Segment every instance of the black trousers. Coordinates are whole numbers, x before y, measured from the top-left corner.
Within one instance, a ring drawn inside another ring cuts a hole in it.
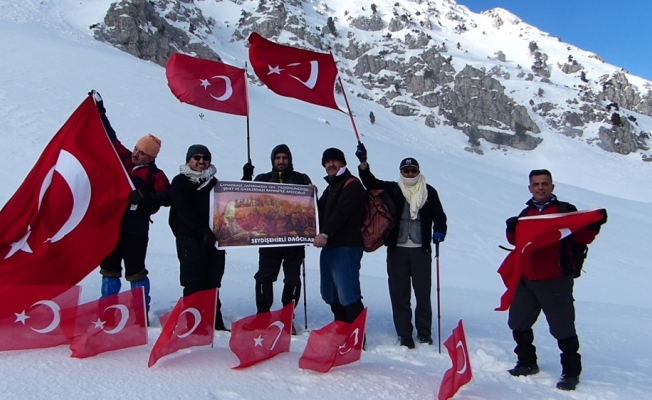
[[[425,337],[431,336],[432,316],[431,295],[432,263],[431,254],[426,252],[421,248],[411,248],[397,247],[387,249],[387,264],[388,282],[394,322],[396,331],[399,336],[411,336],[413,331],[411,301],[411,292],[414,288],[416,301],[415,320],[417,335]]]
[[[120,278],[122,275],[122,261],[124,261],[125,275],[127,281],[139,281],[143,279],[147,276],[148,272],[145,266],[145,261],[148,242],[148,235],[121,234],[117,246],[100,264],[100,274],[106,277],[115,277]]]
[[[261,283],[268,282],[276,282],[282,265],[284,275],[283,281],[286,285],[301,286],[300,273],[301,266],[305,255],[305,246],[292,246],[290,247],[259,248],[259,268],[254,277],[256,281]]]
[[[538,281],[532,281],[522,278],[518,283],[512,303],[509,310],[508,327],[514,331],[526,331],[532,328],[542,310],[547,320],[550,333],[558,340],[569,338],[576,335],[575,326],[575,314],[573,292],[574,281],[572,274],[562,278]]]
[[[203,245],[199,239],[185,236],[177,236],[176,241],[177,253],[180,264],[180,284],[184,287],[189,287],[200,290],[216,288],[220,288],[225,269],[225,251],[219,250],[213,246],[209,247]]]

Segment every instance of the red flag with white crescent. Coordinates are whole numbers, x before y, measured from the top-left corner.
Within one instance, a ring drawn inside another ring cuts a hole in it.
[[[282,96],[295,98],[309,103],[340,110],[335,100],[334,93],[335,82],[338,72],[333,56],[329,53],[320,53],[278,44],[268,40],[254,32],[247,38],[250,44],[249,57],[252,67],[258,78],[274,92]]]
[[[248,115],[248,105],[245,70],[230,65],[215,61],[188,56],[175,52],[166,63],[166,75],[170,89],[175,96],[182,102],[206,109],[214,111],[243,116]]]
[[[209,345],[213,343],[215,318],[216,318],[217,294],[218,289],[210,289],[196,292],[189,296],[180,298],[172,311],[160,317],[160,321],[163,329],[151,351],[147,367],[153,366],[160,358],[173,353],[179,350],[195,346]]]
[[[292,302],[279,310],[248,316],[233,323],[229,347],[241,362],[234,369],[249,367],[283,352],[289,352],[291,339],[291,329],[294,311],[294,303]]]
[[[462,386],[469,382],[472,378],[472,373],[470,361],[462,320],[460,320],[456,328],[454,328],[450,337],[446,340],[444,344],[447,349],[452,362],[452,368],[446,371],[441,383],[438,395],[438,400],[447,400],[453,397]]]
[[[600,209],[575,212],[524,217],[520,217],[516,230],[516,238],[515,249],[510,252],[504,260],[498,270],[507,290],[501,297],[499,306],[494,310],[503,311],[509,309],[518,283],[522,275],[524,266],[531,263],[534,251],[543,248],[559,241],[582,229],[586,228],[590,225],[603,219],[604,215]]]
[[[128,205],[127,198],[132,189],[131,184],[119,159],[105,131],[92,96],[89,96],[75,111],[49,143],[21,185],[0,212],[0,282],[5,285],[75,285],[99,265],[102,260],[114,249],[119,237],[121,218]]]
[[[299,367],[325,373],[334,367],[348,364],[360,360],[364,343],[367,311],[366,307],[361,314],[357,317],[353,323],[348,323],[340,321],[335,321],[318,330],[312,331],[309,336],[307,345],[302,355],[299,360]]]
[[[69,347],[72,352],[71,357],[80,358],[90,357],[105,352],[148,344],[144,287],[134,289],[86,303],[76,307],[74,336]]]
[[[74,325],[70,323],[74,318],[74,308],[78,303],[81,290],[80,286],[59,285],[39,286],[12,285],[0,287],[0,350],[34,349],[52,347],[71,342]]]

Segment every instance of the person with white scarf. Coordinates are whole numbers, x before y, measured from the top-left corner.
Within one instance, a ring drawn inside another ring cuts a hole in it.
[[[371,173],[367,158],[367,152],[363,144],[359,142],[356,154],[361,163],[358,168],[360,177],[367,190],[380,189],[384,190],[394,202],[395,208],[394,220],[397,222],[391,231],[387,240],[387,263],[388,281],[394,324],[401,345],[411,349],[415,348],[413,333],[411,299],[411,290],[414,289],[416,301],[415,320],[418,342],[429,345],[433,343],[431,330],[432,322],[431,290],[432,270],[432,253],[431,242],[439,243],[444,241],[447,230],[446,217],[437,192],[434,188],[426,183],[426,178],[420,172],[419,164],[416,159],[410,157],[402,160],[399,166],[400,175],[397,181],[383,181],[378,179]]]
[[[196,292],[220,287],[225,268],[225,251],[217,249],[215,236],[209,225],[210,217],[210,197],[217,182],[215,175],[217,171],[215,166],[211,164],[211,154],[207,147],[203,145],[196,144],[189,147],[186,156],[186,164],[180,165],[180,173],[172,180],[170,192],[172,199],[172,205],[169,217],[169,224],[176,238],[176,245],[177,253],[180,264],[180,283],[183,288],[183,296],[188,296]],[[224,325],[221,310],[221,303],[218,296],[217,302],[215,326],[215,330],[227,330]]]

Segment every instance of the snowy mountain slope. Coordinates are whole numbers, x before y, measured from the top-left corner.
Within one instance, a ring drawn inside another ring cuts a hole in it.
[[[449,218],[449,233],[441,253],[442,334],[444,339],[460,318],[464,319],[475,378],[457,397],[490,399],[553,398],[631,399],[645,398],[652,388],[649,382],[652,368],[646,337],[652,333],[649,258],[646,245],[652,225],[649,209],[651,190],[649,170],[637,155],[619,156],[545,130],[540,134],[545,140],[535,151],[491,151],[487,144],[483,158],[460,150],[467,140],[449,125],[428,129],[418,117],[396,117],[375,102],[349,97],[375,173],[384,179],[396,179],[398,162],[406,156],[416,156],[428,181],[437,188]],[[88,27],[108,8],[108,1],[75,3],[66,1],[0,2],[0,157],[4,166],[0,173],[0,200],[7,201],[52,136],[93,87],[104,95],[108,116],[127,147],[148,131],[164,140],[158,163],[170,177],[174,176],[189,144],[204,143],[212,149],[220,180],[238,180],[246,158],[245,119],[204,111],[181,104],[168,92],[162,67],[137,59],[93,39]],[[296,364],[308,338],[305,333],[293,339],[291,353],[244,371],[229,370],[237,361],[228,348],[228,334],[216,333],[216,347],[191,349],[163,360],[151,370],[145,369],[148,353],[161,328],[150,327],[150,345],[82,360],[70,359],[68,348],[0,353],[3,398],[285,398],[299,395],[325,399],[346,398],[431,398],[450,363],[447,354],[438,355],[436,346],[409,351],[396,346],[387,292],[383,249],[363,257],[363,293],[369,310],[368,347],[361,362],[323,375],[299,370]],[[577,393],[558,392],[553,386],[559,374],[558,351],[543,319],[536,328],[542,374],[528,379],[514,379],[504,372],[513,365],[512,343],[504,314],[493,311],[504,288],[495,272],[505,253],[496,246],[504,242],[504,219],[518,212],[527,198],[527,171],[542,167],[551,168],[557,185],[556,194],[584,208],[599,206],[609,209],[609,221],[591,249],[584,276],[576,282],[578,322],[585,368]],[[307,172],[323,191],[323,170],[319,164],[322,150],[333,145],[344,150],[351,168],[355,169],[355,141],[347,115],[276,96],[265,88],[250,86],[252,156],[257,172],[267,171],[271,147],[282,142],[290,145],[298,171]],[[164,209],[154,217],[147,264],[152,278],[153,316],[169,311],[180,295],[177,261],[172,237],[166,225],[167,213]],[[258,265],[255,252],[233,250],[228,253],[222,296],[227,323],[255,312],[252,277]],[[319,298],[318,251],[309,247],[307,257],[309,327],[313,329],[328,323],[331,313]],[[83,301],[98,297],[100,276],[94,272],[83,281]],[[226,60],[245,60],[241,43],[224,41],[221,56]],[[366,117],[373,110],[377,123],[371,127]],[[299,325],[303,324],[303,309],[297,309]],[[206,0],[199,6],[220,5]]]

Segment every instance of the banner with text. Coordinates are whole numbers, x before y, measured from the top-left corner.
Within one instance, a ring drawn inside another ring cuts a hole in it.
[[[235,247],[271,247],[312,244],[317,233],[316,197],[314,188],[303,185],[280,184],[263,182],[237,181],[218,181],[214,190],[213,227],[220,249]]]

